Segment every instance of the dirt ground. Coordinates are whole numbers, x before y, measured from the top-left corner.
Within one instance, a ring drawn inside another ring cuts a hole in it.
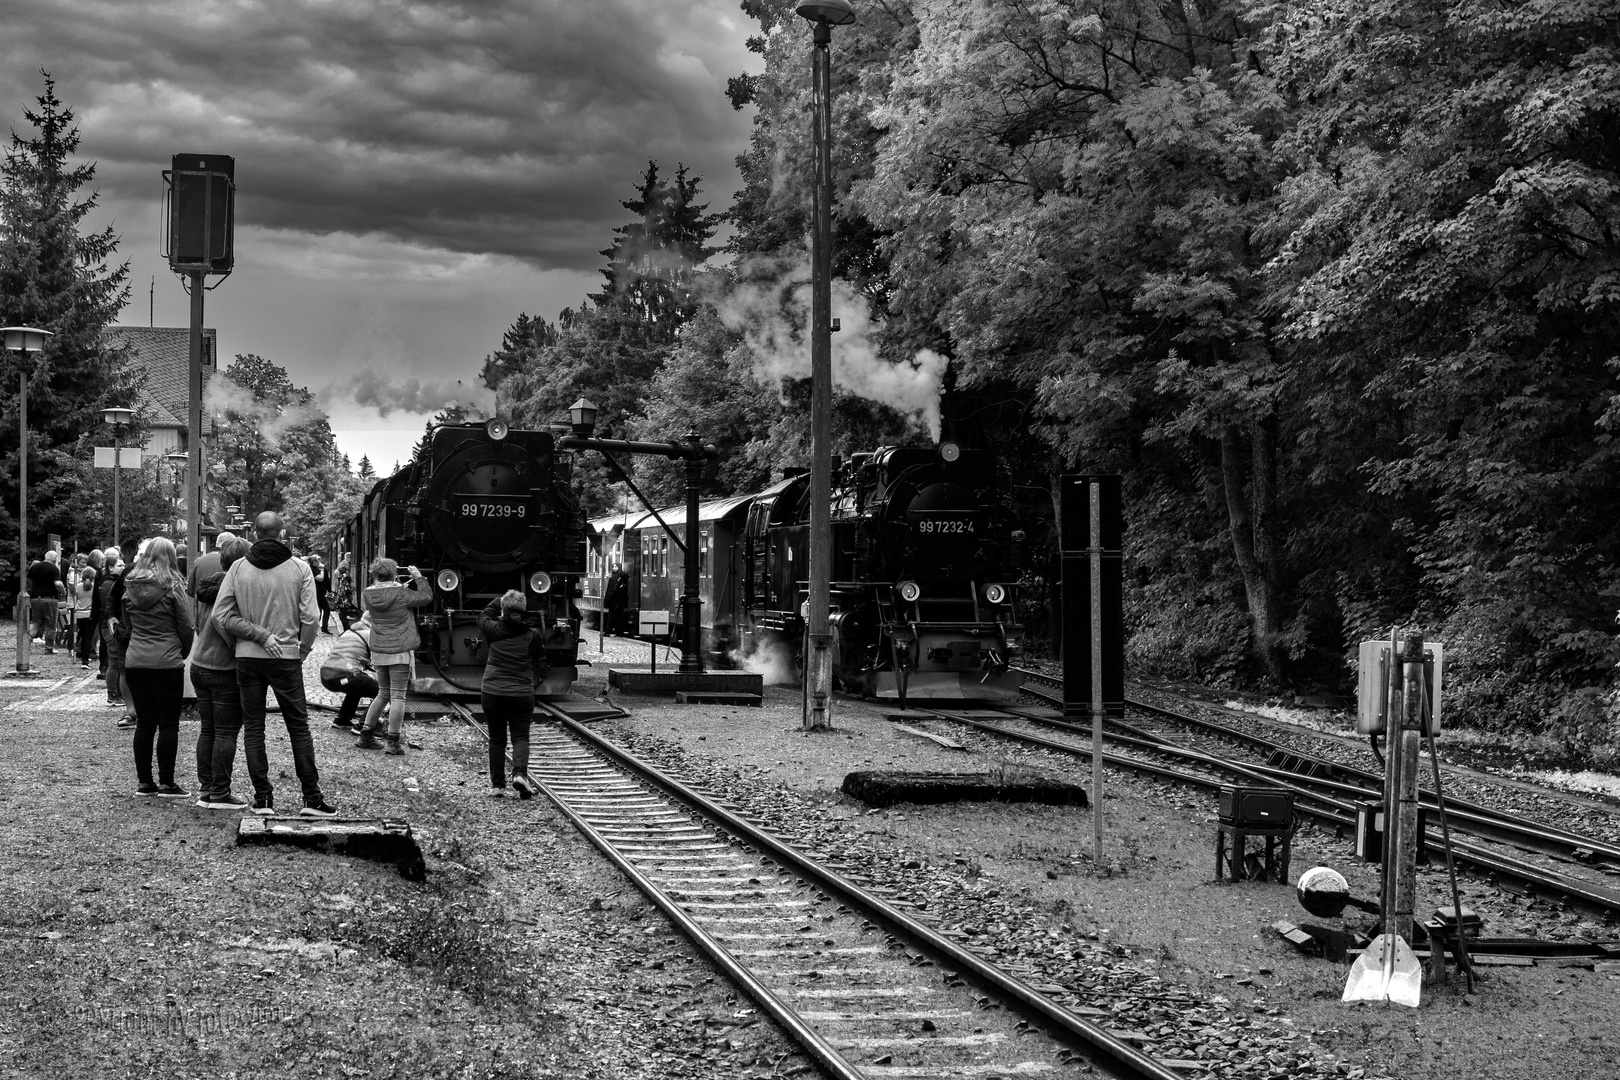
[[[241,815],[136,795],[129,732],[114,727],[120,711],[102,707],[103,685],[61,655],[34,657],[44,679],[0,684],[0,1030],[0,1076],[11,1077],[539,1077],[645,1078],[770,1075],[788,1047],[545,802],[488,797],[482,743],[464,726],[418,720],[408,730],[420,749],[400,759],[360,751],[319,712],[312,723],[324,790],[344,815],[409,820],[421,840],[429,870],[426,883],[408,883],[389,866],[299,850],[237,847],[233,838]],[[267,741],[279,808],[295,812],[300,804],[284,728],[271,716]],[[193,789],[196,722],[182,723],[178,781]],[[249,787],[239,757],[235,790]]]
[[[128,741],[96,682],[61,656],[35,658],[44,680],[0,684],[0,1033],[0,1076],[209,1077],[759,1077],[791,1074],[799,1059],[614,872],[543,802],[487,797],[481,745],[469,729],[417,716],[409,731],[418,748],[402,760],[358,752],[317,713],[312,724],[326,793],[345,815],[407,819],[419,833],[430,870],[425,884],[405,882],[391,867],[303,851],[236,847],[237,815],[136,796]],[[832,733],[800,732],[798,693],[772,688],[765,709],[715,708],[615,696],[634,715],[598,728],[660,746],[724,778],[737,801],[756,799],[807,839],[858,836],[878,860],[924,868],[1077,940],[1103,940],[1140,969],[1273,1033],[1294,1033],[1338,1057],[1342,1076],[1604,1079],[1620,1075],[1612,1033],[1620,978],[1584,969],[1499,968],[1471,995],[1456,982],[1425,991],[1421,1010],[1341,1004],[1346,965],[1301,956],[1268,929],[1274,920],[1308,921],[1289,886],[1213,881],[1213,808],[1201,794],[1108,774],[1104,867],[1091,865],[1089,810],[990,804],[869,811],[836,790],[850,769],[1034,767],[1073,776],[1073,762],[976,743],[954,752],[900,731],[875,707],[839,702]],[[1359,895],[1370,895],[1371,876],[1349,859],[1346,841],[1307,832],[1296,842],[1292,876],[1320,861],[1345,871]],[[284,734],[272,716],[268,743],[280,806],[296,810],[298,795]],[[1500,929],[1522,911],[1476,882],[1465,899]],[[607,663],[584,670],[580,693],[602,693]],[[195,784],[185,763],[198,728],[182,724],[180,782]],[[1437,874],[1424,878],[1425,907],[1444,902]],[[597,661],[641,659],[612,642]]]
[[[1620,976],[1576,967],[1492,968],[1473,994],[1457,979],[1424,990],[1420,1009],[1341,1002],[1349,964],[1303,956],[1270,928],[1278,920],[1357,929],[1372,919],[1350,910],[1342,920],[1317,920],[1301,908],[1292,884],[1311,865],[1330,864],[1346,875],[1356,896],[1375,897],[1377,872],[1353,860],[1350,842],[1308,827],[1295,838],[1289,883],[1218,883],[1214,873],[1214,797],[1109,771],[1105,773],[1105,865],[1099,872],[1091,863],[1091,810],[1015,804],[974,804],[870,810],[838,792],[846,772],[878,768],[975,771],[1011,766],[1038,769],[1090,785],[1089,764],[1067,756],[1007,749],[950,725],[908,721],[969,745],[968,751],[947,750],[884,719],[894,709],[840,700],[832,732],[801,731],[799,692],[769,687],[764,708],[680,706],[648,698],[615,697],[633,716],[599,728],[668,744],[671,753],[711,762],[767,808],[780,792],[808,841],[856,832],[897,867],[914,862],[970,878],[1061,929],[1115,943],[1147,971],[1204,999],[1306,1036],[1339,1059],[1341,1073],[1439,1080],[1453,1078],[1607,1080],[1620,1075],[1613,1021],[1620,1012]],[[1568,933],[1610,940],[1620,933],[1547,910],[1537,912],[1482,882],[1463,879],[1463,903],[1485,914],[1488,934],[1522,934],[1526,924],[1562,923]],[[1420,913],[1451,902],[1444,874],[1436,868],[1420,872]]]

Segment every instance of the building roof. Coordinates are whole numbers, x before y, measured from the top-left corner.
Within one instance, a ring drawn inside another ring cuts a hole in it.
[[[186,418],[189,401],[190,330],[185,327],[145,327],[115,325],[108,329],[130,346],[132,360],[144,371],[137,411],[143,413],[148,425],[187,428]],[[217,366],[217,331],[211,328],[204,328],[203,356],[204,386]],[[204,415],[204,435],[212,432],[212,419]]]

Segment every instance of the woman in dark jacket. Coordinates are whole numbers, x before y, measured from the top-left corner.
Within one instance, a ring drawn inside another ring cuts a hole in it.
[[[529,753],[529,734],[537,692],[548,670],[544,631],[525,622],[526,598],[519,590],[508,590],[500,599],[489,604],[480,615],[479,628],[489,651],[480,694],[489,734],[489,771],[493,794],[500,795],[506,790],[505,748],[509,731],[512,750],[512,786],[524,800],[531,797],[537,790],[527,774]]]
[[[197,635],[191,658],[191,681],[196,694],[200,728],[196,754],[200,792],[197,806],[230,811],[249,808],[246,801],[232,793],[234,764],[242,723],[239,688],[236,677],[234,642],[212,617],[213,606],[230,565],[247,554],[251,545],[244,538],[231,536],[218,547],[219,571],[198,578],[195,584]],[[262,778],[268,775],[262,731],[244,738],[250,777]],[[256,790],[252,811],[258,814],[271,813],[271,796],[267,791]],[[205,571],[213,564],[211,559],[198,568]]]
[[[184,798],[190,794],[175,783],[174,770],[178,739],[178,723],[182,705],[184,662],[193,642],[192,605],[184,590],[184,579],[176,572],[174,545],[162,537],[152,539],[124,581],[120,632],[128,635],[124,666],[138,721],[133,742],[139,794],[173,798]],[[158,767],[158,783],[152,781],[152,759],[154,734]]]

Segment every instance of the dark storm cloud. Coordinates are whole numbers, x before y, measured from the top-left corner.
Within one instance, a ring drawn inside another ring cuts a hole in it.
[[[240,225],[322,233],[376,234],[457,251],[507,253],[543,267],[589,268],[625,213],[618,205],[651,157],[671,172],[683,160],[700,176],[717,209],[734,182],[733,156],[744,146],[748,124],[724,99],[725,78],[741,70],[747,26],[734,0],[528,0],[404,2],[338,0],[5,0],[5,29],[0,34],[0,113],[14,130],[27,134],[21,113],[41,88],[38,68],[48,69],[80,122],[84,155],[99,162],[98,186],[108,199],[154,201],[172,152],[220,152],[236,156]]]

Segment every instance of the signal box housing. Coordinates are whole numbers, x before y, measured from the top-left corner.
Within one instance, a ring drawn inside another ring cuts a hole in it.
[[[235,206],[234,157],[214,154],[177,154],[172,157],[171,170],[165,172],[165,253],[173,271],[179,273],[229,274],[234,267],[234,214]]]
[[[1389,640],[1372,640],[1360,642],[1358,659],[1357,712],[1356,730],[1360,734],[1380,734],[1399,726],[1398,717],[1394,725],[1388,722],[1387,676],[1391,669]],[[1431,730],[1437,736],[1441,731],[1441,696],[1443,665],[1443,644],[1439,642],[1424,642],[1431,707]],[[1396,642],[1395,675],[1402,677],[1399,655],[1405,650],[1405,640]]]
[[[1293,793],[1284,789],[1223,784],[1219,793],[1218,817],[1222,824],[1240,828],[1265,829],[1282,829],[1293,825]]]

